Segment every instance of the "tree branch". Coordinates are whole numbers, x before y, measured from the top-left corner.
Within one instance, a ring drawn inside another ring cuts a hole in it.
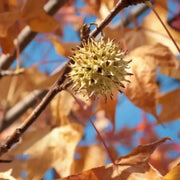
[[[6,128],[8,127],[14,122],[23,114],[27,111],[26,110],[33,106],[37,103],[37,99],[41,99],[47,94],[48,90],[35,90],[27,96],[21,101],[19,102],[15,105],[8,111],[6,112],[4,116],[0,121],[0,132],[1,132]]]
[[[17,40],[18,38],[19,51],[22,52],[25,48],[34,38],[38,33],[36,32],[31,31],[30,27],[28,26],[27,26],[19,33]],[[49,15],[54,15],[58,10],[61,7],[68,1],[66,0],[49,0],[47,4],[44,7],[44,8]],[[13,62],[16,58],[17,54],[17,50],[15,49],[13,54],[12,56],[3,54],[0,59],[0,70],[4,70],[8,69]]]
[[[67,85],[63,87],[63,83],[65,82],[66,76],[71,70],[68,64],[70,61],[64,66],[62,74],[59,76],[57,80],[40,103],[34,110],[27,118],[23,124],[17,129],[13,132],[13,133],[0,147],[0,156],[6,152],[10,149],[12,145],[19,141],[19,139],[24,132],[28,129],[41,113],[47,106],[50,102],[56,95],[56,94],[62,90],[67,88],[69,85],[70,84],[65,84]],[[115,7],[110,13],[100,24],[90,35],[91,39],[93,37],[95,38],[103,29],[113,18],[119,11],[129,6],[130,5],[135,5],[135,4],[144,2],[144,0],[122,0],[118,2]]]

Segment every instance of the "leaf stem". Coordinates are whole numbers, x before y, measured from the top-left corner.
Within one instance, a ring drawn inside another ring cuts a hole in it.
[[[84,108],[81,103],[74,94],[69,91],[68,91],[72,96],[78,104],[83,111],[84,114],[90,122],[95,130],[97,134],[98,135],[100,140],[103,144],[104,148],[105,148],[110,159],[113,164],[116,165],[116,164],[107,146],[104,140],[99,131],[96,127],[90,116],[84,113],[85,112]]]

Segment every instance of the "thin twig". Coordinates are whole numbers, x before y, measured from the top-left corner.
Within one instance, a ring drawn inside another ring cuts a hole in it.
[[[13,132],[13,134],[9,137],[7,139],[0,147],[0,156],[6,152],[10,149],[12,145],[13,145],[20,140],[19,139],[22,135],[32,124],[37,118],[41,113],[47,106],[50,102],[57,94],[59,92],[62,90],[67,88],[69,84],[66,84],[65,88],[64,86],[63,88],[63,83],[64,83],[66,78],[66,74],[68,74],[71,70],[67,63],[64,67],[64,69],[63,73],[59,76],[57,80],[40,103],[34,110],[27,118],[21,126]],[[135,4],[144,2],[144,0],[122,0],[124,1],[119,1],[115,7],[110,13],[90,35],[90,37],[96,37],[103,29],[113,18],[118,12],[124,8],[128,7],[129,5],[133,5]]]

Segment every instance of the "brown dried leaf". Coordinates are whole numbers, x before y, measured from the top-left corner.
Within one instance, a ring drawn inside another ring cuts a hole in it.
[[[178,180],[180,176],[180,163],[167,174],[163,177],[163,180]]]
[[[9,104],[11,105],[13,104],[23,97],[27,95],[27,92],[29,92],[36,89],[45,89],[49,88],[48,84],[53,84],[55,79],[53,78],[56,77],[57,77],[57,75],[51,76],[48,77],[48,76],[40,72],[35,68],[28,68],[22,73],[15,77],[6,76],[6,77],[0,79],[0,89],[1,95],[0,93],[0,98],[1,104],[2,102],[7,100],[7,96],[9,99]],[[11,88],[15,90],[13,92],[12,90],[10,94],[9,92],[9,89]]]
[[[123,156],[122,156],[115,162],[120,164],[116,166],[112,164],[111,164],[97,168],[94,168],[88,171],[83,172],[80,174],[70,176],[66,178],[60,179],[58,180],[90,180],[88,179],[95,180],[117,180],[121,179],[132,180],[146,179],[161,180],[162,176],[149,164],[149,160],[151,155],[157,146],[158,146],[167,140],[170,140],[170,138],[163,138],[155,142],[149,144],[141,145],[134,149],[130,154]]]
[[[153,45],[150,45],[142,46],[133,50],[129,55],[129,56],[132,60],[131,64],[130,64],[133,75],[129,78],[130,82],[129,84],[128,82],[124,92],[125,94],[135,105],[152,114],[156,117],[157,116],[156,112],[157,106],[158,86],[156,83],[156,68],[158,67],[171,66],[171,64],[175,63],[175,58],[169,49],[165,46],[161,44],[157,44]]]
[[[83,129],[80,125],[73,123],[75,124],[71,124],[57,128],[53,129],[46,135],[39,139],[39,141],[34,142],[30,145],[28,141],[29,141],[29,137],[33,137],[35,132],[31,132],[24,134],[26,135],[22,138],[22,142],[15,147],[10,153],[14,155],[21,154],[30,154],[30,157],[27,162],[27,173],[28,179],[41,179],[43,175],[47,170],[51,168],[55,168],[57,173],[58,172],[61,177],[70,175],[70,170],[74,157],[75,149],[77,145],[77,144],[81,138],[83,133]],[[34,138],[37,139],[36,136],[37,134],[38,138],[41,134],[41,132],[40,131],[36,132],[36,133]]]
[[[161,95],[158,97],[159,103],[160,104],[162,105],[162,109],[159,115],[159,119],[163,122],[170,122],[176,120],[180,118],[180,113],[179,109],[180,105],[180,88],[175,90],[174,90],[168,93]]]
[[[8,29],[16,22],[19,17],[20,13],[17,9],[16,11],[6,12],[0,14],[0,37],[7,37],[8,33]]]
[[[171,39],[170,39],[162,25],[154,13],[155,12],[151,12],[144,20],[142,24],[142,27],[145,34],[147,43],[150,44],[154,44],[158,42],[159,42],[169,47],[174,54],[179,54],[179,53],[176,48]],[[168,9],[167,4],[167,0],[156,0],[154,8],[157,12],[175,40],[179,47],[180,47],[180,33],[174,29],[169,26],[167,22]]]
[[[126,49],[130,52],[132,50],[138,47],[146,44],[145,36],[144,33],[140,27],[136,28],[114,28],[116,29],[107,27],[104,30],[105,34],[112,39],[114,39],[120,42],[121,42],[121,48]]]
[[[32,31],[41,32],[51,32],[57,28],[58,26],[58,24],[55,19],[54,19],[46,13],[44,9],[44,5],[46,1],[47,0],[40,0],[36,1],[32,0],[27,0],[23,8],[22,9],[21,15],[23,19],[27,22],[27,24],[31,27]]]
[[[52,35],[51,40],[56,50],[56,53],[61,55],[63,56],[67,56],[65,57],[72,55],[72,48],[74,48],[79,44],[77,43],[68,43],[60,41],[57,37],[58,36],[53,36]]]
[[[90,146],[86,146],[78,147],[77,152],[80,156],[80,158],[75,160],[72,165],[71,172],[71,174],[76,174],[81,172],[92,168],[95,167],[101,166],[105,164],[106,156],[106,154],[103,147],[99,145],[92,145]]]

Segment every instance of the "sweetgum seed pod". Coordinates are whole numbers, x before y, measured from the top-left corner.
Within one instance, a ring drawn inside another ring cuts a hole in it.
[[[112,91],[115,89],[121,92],[124,87],[123,81],[129,81],[124,77],[131,75],[131,73],[129,73],[125,70],[128,68],[128,64],[132,61],[125,61],[124,58],[127,52],[120,50],[113,40],[107,39],[107,43],[102,36],[99,41],[94,40],[96,39],[90,38],[87,42],[83,42],[81,46],[77,47],[74,51],[74,55],[69,58],[74,62],[69,65],[72,71],[68,74],[68,78],[73,84],[72,89],[76,92],[82,92],[80,91],[86,92],[90,98],[93,94],[96,98],[99,94],[106,98],[107,93],[108,94],[112,95]]]

